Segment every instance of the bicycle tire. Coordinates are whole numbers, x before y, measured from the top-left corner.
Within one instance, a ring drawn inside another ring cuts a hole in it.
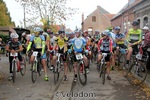
[[[78,77],[79,77],[79,81],[80,81],[80,83],[84,86],[86,85],[87,82],[87,74],[86,74],[86,68],[85,68],[84,63],[82,64],[81,63],[78,65]],[[83,76],[84,80],[81,78],[81,74]],[[83,69],[82,68],[83,68]],[[81,69],[82,69],[82,70]]]
[[[56,85],[59,79],[59,73],[60,63],[57,63],[56,69],[55,67],[54,70],[54,82]]]
[[[68,58],[67,62],[68,60],[68,68],[71,73],[72,68],[73,69],[72,65],[73,66],[72,60]]]
[[[22,57],[24,67],[22,68],[20,68],[20,72],[22,76],[24,76],[26,71],[26,61],[24,57]]]
[[[47,55],[47,67],[50,68],[51,67],[50,60],[50,55]]]
[[[118,66],[119,70],[123,70],[123,66],[124,68],[125,66],[126,59],[125,54],[120,53],[118,59]]]
[[[104,63],[102,66],[102,73],[101,71],[102,77],[102,84],[104,85],[105,84],[105,80],[106,70]]]
[[[15,83],[16,73],[16,62],[14,60],[12,63],[13,74],[12,77],[13,83]]]
[[[42,65],[40,59],[41,58],[38,58],[37,67],[37,71],[40,77],[42,74],[42,70],[41,72],[42,68]]]
[[[32,65],[31,78],[33,83],[36,81],[37,77],[37,63],[34,61],[32,64]]]
[[[128,71],[126,76],[128,81],[129,81],[130,84],[138,86],[138,85],[142,84],[145,80],[147,76],[147,69],[145,63],[143,64],[142,62],[142,67],[144,70],[144,74],[145,72],[144,76],[142,73],[143,77],[144,78],[139,78],[142,76],[138,76],[141,74],[137,75],[138,74],[135,75],[134,73],[134,77],[132,73],[134,72],[131,72],[132,68],[135,68],[133,67],[137,65],[136,64],[132,64]],[[135,79],[133,80],[131,79],[132,75]],[[138,70],[139,70],[139,69],[138,68]]]

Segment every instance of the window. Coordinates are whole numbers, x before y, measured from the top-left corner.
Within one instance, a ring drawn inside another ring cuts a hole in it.
[[[92,16],[92,22],[96,22],[96,16]]]
[[[145,17],[144,19],[144,23],[143,23],[145,27],[148,23],[148,17]]]

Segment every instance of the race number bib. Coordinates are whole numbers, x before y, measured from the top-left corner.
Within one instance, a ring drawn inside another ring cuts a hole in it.
[[[34,51],[33,54],[33,56],[37,56],[38,54],[39,53]]]
[[[83,59],[83,55],[81,54],[77,54],[76,57],[77,60],[79,60]]]
[[[18,53],[13,53],[15,54],[10,53],[10,56],[18,56]]]

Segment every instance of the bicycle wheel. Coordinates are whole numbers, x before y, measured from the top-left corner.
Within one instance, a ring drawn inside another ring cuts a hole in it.
[[[22,57],[23,63],[21,66],[20,71],[21,75],[24,76],[26,71],[26,61],[24,57]]]
[[[80,83],[84,86],[85,84],[86,86],[87,78],[86,69],[83,62],[83,65],[81,62],[78,66],[78,75]]]
[[[120,53],[118,59],[118,66],[119,70],[120,70],[124,69],[122,68],[126,66],[125,65],[126,59],[125,54]]]
[[[32,69],[31,74],[32,82],[34,83],[36,81],[37,75],[37,63],[34,61],[32,64]]]
[[[104,63],[101,67],[101,70],[100,75],[102,78],[102,84],[105,84],[105,79],[106,69]]]
[[[50,68],[50,55],[48,53],[47,58],[47,67]]]
[[[12,77],[13,83],[15,83],[16,73],[16,62],[14,60],[12,63],[13,74]]]
[[[73,69],[73,64],[71,58],[68,57],[68,61],[67,59],[68,63],[68,68],[71,73],[72,67]]]
[[[60,63],[57,63],[57,65],[54,69],[54,82],[56,85],[59,79],[59,75]]]
[[[144,63],[140,63],[140,65],[136,64],[133,64],[129,69],[126,76],[128,81],[130,82],[128,83],[131,83],[133,85],[138,85],[142,84],[145,80],[147,76],[147,71],[146,64]]]

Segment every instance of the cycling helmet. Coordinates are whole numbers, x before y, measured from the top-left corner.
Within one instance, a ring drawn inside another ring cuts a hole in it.
[[[134,26],[138,26],[139,24],[139,22],[137,21],[133,21],[132,25]]]
[[[42,32],[44,31],[39,27],[35,27],[33,30],[35,34]]]
[[[114,30],[118,30],[122,29],[118,26],[114,28]]]
[[[95,33],[99,33],[100,31],[99,30],[95,30]]]
[[[47,29],[47,33],[49,34],[53,34],[53,32],[49,29]]]
[[[66,32],[63,30],[59,30],[58,33],[61,34]]]
[[[82,32],[78,29],[74,31],[76,32],[74,33],[80,33]]]
[[[106,30],[102,32],[102,34],[108,36],[109,34],[109,30]]]
[[[88,34],[88,31],[86,30],[85,29],[84,33]]]
[[[143,30],[149,30],[149,29],[146,25],[145,27],[144,25]]]
[[[20,36],[16,33],[11,33],[10,37],[13,38],[18,38]]]

